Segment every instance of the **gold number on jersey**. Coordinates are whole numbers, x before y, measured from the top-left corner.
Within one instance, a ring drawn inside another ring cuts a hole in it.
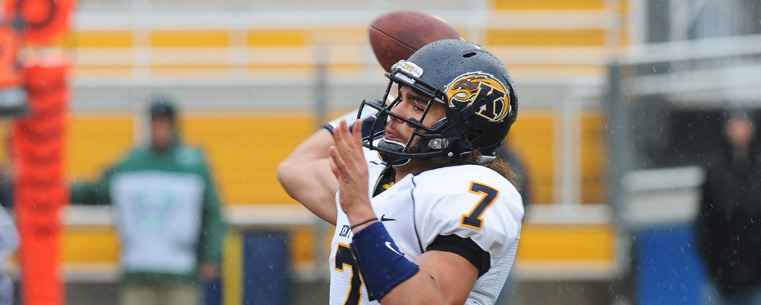
[[[344,267],[347,266],[351,268],[352,275],[350,281],[351,285],[345,301],[343,305],[358,305],[361,300],[361,295],[360,293],[362,285],[359,268],[358,267],[355,259],[351,252],[350,246],[348,245],[339,243],[335,256],[335,269],[344,273]]]
[[[469,192],[482,195],[483,196],[481,200],[468,215],[464,214],[462,220],[461,225],[463,226],[481,230],[483,222],[481,216],[484,212],[497,197],[499,192],[495,189],[487,185],[476,182],[472,182]]]

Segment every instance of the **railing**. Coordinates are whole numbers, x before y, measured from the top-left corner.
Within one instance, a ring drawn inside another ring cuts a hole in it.
[[[623,268],[613,255],[619,251],[614,232],[610,226],[611,214],[609,207],[601,205],[535,205],[528,208],[525,229],[526,233],[522,240],[525,244],[515,268],[518,276],[523,280],[566,279],[608,280],[616,276]],[[224,214],[234,234],[262,231],[291,231],[296,228],[326,225],[321,220],[299,205],[227,205]],[[61,219],[70,232],[100,228],[116,234],[114,230],[115,216],[111,208],[102,206],[69,206]],[[102,261],[97,263],[89,262],[69,262],[64,265],[64,277],[71,282],[116,282],[119,277],[118,261]],[[312,261],[300,261],[292,270],[297,281],[310,281],[326,277],[324,265],[327,260],[324,251],[329,250],[320,243],[329,232],[323,230],[316,232]],[[558,248],[553,246],[558,241],[541,236],[549,233],[556,237],[560,236],[569,243],[565,249],[563,255],[551,259],[542,249]],[[70,248],[87,247],[69,251],[116,251],[106,244],[79,244],[66,246]],[[240,256],[240,254],[230,254],[230,258]],[[231,272],[239,272],[239,270],[227,270]]]

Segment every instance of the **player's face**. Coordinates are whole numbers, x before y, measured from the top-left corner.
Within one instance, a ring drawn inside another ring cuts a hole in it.
[[[406,86],[402,86],[400,93],[402,98],[401,102],[390,111],[400,116],[417,121],[419,122],[431,98],[418,93]],[[413,128],[403,121],[390,116],[386,129],[385,134],[386,139],[403,143],[407,143],[413,133]],[[446,116],[446,107],[441,103],[431,101],[433,104],[422,122],[424,126],[429,127]],[[420,139],[416,137],[412,144],[413,146]]]

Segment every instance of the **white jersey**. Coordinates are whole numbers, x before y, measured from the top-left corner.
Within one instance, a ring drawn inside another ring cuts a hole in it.
[[[365,149],[368,160],[371,203],[375,212],[405,257],[413,262],[424,253],[437,237],[455,235],[461,238],[470,239],[480,248],[488,254],[488,271],[478,278],[465,304],[494,304],[514,261],[521,229],[521,222],[524,212],[520,195],[514,186],[502,176],[486,167],[475,165],[452,166],[425,171],[416,175],[408,175],[386,190],[372,198],[372,194],[386,164],[378,160],[376,152]],[[361,280],[349,247],[353,237],[347,217],[343,212],[337,199],[338,211],[336,227],[331,246],[330,266],[331,272],[330,305],[380,304],[377,300],[369,301],[366,289]]]

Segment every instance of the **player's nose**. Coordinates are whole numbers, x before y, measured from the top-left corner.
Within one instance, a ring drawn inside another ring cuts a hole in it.
[[[400,103],[391,108],[390,112],[401,117],[407,117],[402,109],[403,108],[404,108],[402,104]],[[389,117],[390,121],[399,122],[401,122],[401,120],[395,116],[393,115],[389,115]]]

